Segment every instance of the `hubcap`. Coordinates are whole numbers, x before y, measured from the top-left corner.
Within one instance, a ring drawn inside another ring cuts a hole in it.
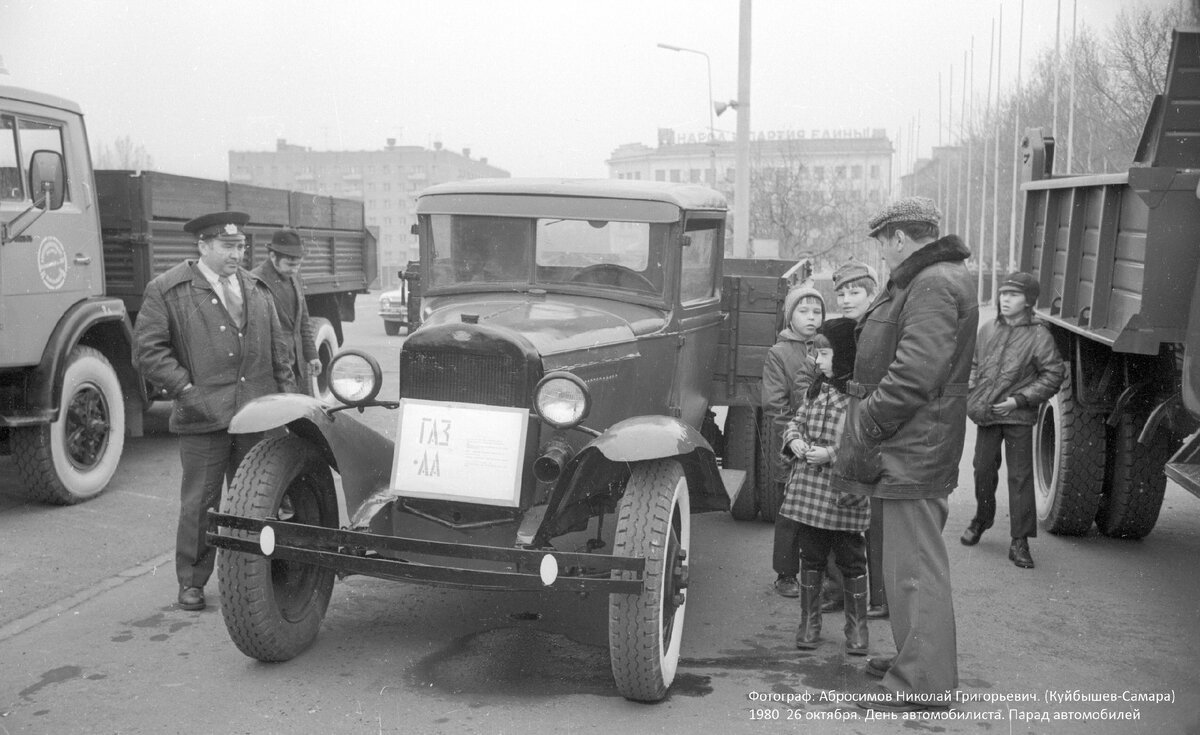
[[[85,471],[94,468],[102,459],[108,444],[110,433],[109,407],[102,391],[92,384],[86,384],[75,392],[65,412],[64,429],[64,445],[68,459],[77,470]]]

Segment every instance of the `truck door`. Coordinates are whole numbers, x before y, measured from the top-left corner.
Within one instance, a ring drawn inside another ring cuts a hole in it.
[[[73,125],[50,117],[36,105],[12,101],[13,107],[0,112],[0,218],[9,223],[31,205],[36,192],[29,191],[29,163],[35,150],[53,150],[63,155],[67,183],[63,208],[45,212],[18,238],[0,248],[0,367],[36,364],[59,317],[75,302],[102,291],[102,267],[97,216],[90,204],[90,166],[81,121]]]
[[[723,255],[724,217],[714,213],[690,212],[685,220],[683,245],[679,248],[680,254],[679,305],[682,342],[676,368],[677,403],[680,407],[681,418],[690,425],[699,427],[709,404],[709,394],[718,355],[717,346],[721,321],[718,262]]]

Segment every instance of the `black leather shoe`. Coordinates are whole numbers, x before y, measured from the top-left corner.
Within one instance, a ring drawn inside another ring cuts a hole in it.
[[[1031,569],[1035,566],[1029,550],[1027,539],[1022,538],[1012,540],[1009,551],[1009,557],[1017,567]]]
[[[925,696],[886,691],[875,694],[868,694],[859,699],[855,703],[860,709],[884,712],[943,712],[949,709],[948,702],[943,702],[943,695],[931,696]]]
[[[889,617],[889,610],[887,604],[882,604],[878,605],[872,605],[868,607],[867,613],[867,617],[871,619],[883,619]]]
[[[181,587],[177,599],[178,605],[181,609],[189,611],[196,611],[204,609],[206,605],[203,588],[199,587]]]
[[[873,657],[868,659],[864,669],[864,673],[875,678],[883,678],[892,665],[893,657]]]
[[[795,576],[790,577],[780,576],[774,583],[774,591],[781,596],[791,598],[798,598],[800,594],[800,586]]]
[[[960,540],[963,545],[970,546],[976,545],[979,541],[984,531],[985,530],[973,521],[968,527],[961,537]]]

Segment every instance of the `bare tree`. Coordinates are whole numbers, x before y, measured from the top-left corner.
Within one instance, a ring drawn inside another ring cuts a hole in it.
[[[752,238],[777,240],[779,244],[779,257],[789,259],[810,258],[818,272],[850,257],[861,257],[859,251],[864,242],[861,227],[879,201],[869,201],[863,192],[862,181],[850,178],[833,167],[818,167],[802,152],[800,141],[780,141],[777,148],[760,154],[751,166],[750,200],[750,230]]]
[[[153,168],[153,159],[142,145],[134,143],[129,135],[116,138],[111,148],[107,144],[102,145],[96,160],[97,168],[106,169],[141,170]]]

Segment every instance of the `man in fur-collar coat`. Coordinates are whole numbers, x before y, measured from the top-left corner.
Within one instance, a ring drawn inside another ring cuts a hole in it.
[[[914,196],[889,205],[869,223],[870,235],[879,243],[892,276],[860,322],[853,382],[848,385],[849,403],[847,421],[832,482],[832,490],[873,496],[882,515],[884,580],[897,656],[870,659],[865,672],[881,678],[884,692],[859,704],[868,709],[898,711],[945,709],[958,685],[956,638],[947,551],[941,535],[948,515],[948,495],[956,487],[966,428],[967,387],[978,325],[978,309],[974,283],[964,264],[971,252],[957,236],[939,237],[940,212],[931,200]]]

